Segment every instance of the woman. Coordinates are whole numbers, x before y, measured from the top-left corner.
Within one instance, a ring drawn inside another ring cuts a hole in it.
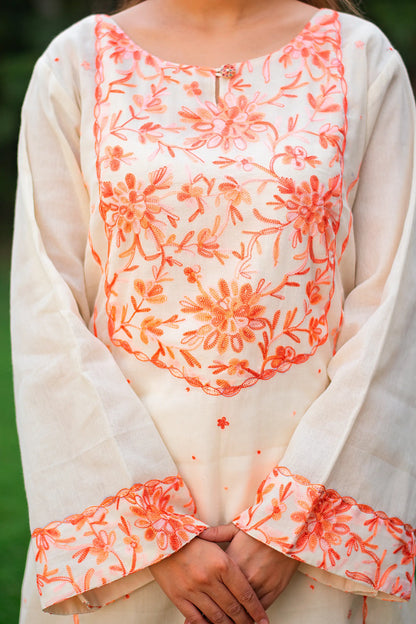
[[[327,4],[294,0],[147,0],[113,16],[93,15],[62,33],[38,60],[23,109],[19,162],[21,165],[13,252],[12,325],[15,393],[33,539],[24,583],[21,622],[39,623],[52,618],[42,613],[36,594],[34,565],[43,611],[103,624],[122,619],[126,624],[228,622],[400,624],[414,622],[416,607],[411,596],[415,543],[414,283],[415,284],[414,102],[401,58],[375,26]]]

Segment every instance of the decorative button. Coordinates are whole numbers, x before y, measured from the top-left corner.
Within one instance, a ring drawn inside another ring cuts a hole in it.
[[[225,78],[231,79],[232,78],[236,75],[236,69],[234,65],[230,64],[224,64],[220,70],[220,74]]]

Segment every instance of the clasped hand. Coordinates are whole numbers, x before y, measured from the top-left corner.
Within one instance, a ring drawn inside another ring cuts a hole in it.
[[[232,524],[207,529],[177,552],[150,567],[151,572],[162,589],[186,619],[184,624],[206,624],[207,620],[213,624],[270,624],[265,611],[285,588],[297,567],[298,563],[248,535]],[[217,544],[227,542],[228,546],[225,551]]]

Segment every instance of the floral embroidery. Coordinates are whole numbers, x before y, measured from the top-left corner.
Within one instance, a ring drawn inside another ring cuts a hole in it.
[[[221,417],[223,418],[218,419],[217,423],[218,427],[219,427],[223,430],[230,424],[226,418],[225,417]]]
[[[344,193],[342,181],[346,128],[346,96],[340,52],[340,30],[337,12],[327,11],[311,22],[289,46],[260,60],[265,87],[251,85],[252,64],[240,63],[233,79],[224,81],[225,91],[218,101],[207,99],[206,80],[216,81],[213,70],[164,62],[135,46],[113,22],[97,18],[97,99],[95,132],[100,195],[99,212],[107,245],[105,252],[99,234],[90,237],[93,254],[104,271],[107,325],[95,325],[99,336],[144,362],[151,363],[207,393],[232,397],[243,389],[307,361],[333,335],[328,333],[328,315],[339,320],[342,293],[336,293],[336,270],[350,226],[350,214],[343,205]],[[140,168],[132,172],[137,140],[140,144]],[[272,75],[279,85],[273,93],[266,84]],[[296,98],[298,115],[292,115]],[[249,147],[250,155],[241,154]]]
[[[35,542],[36,560],[38,564],[37,584],[44,608],[74,595],[79,594],[137,571],[178,550],[208,526],[194,518],[195,507],[181,478],[176,476],[162,480],[153,480],[122,490],[115,496],[107,498],[98,507],[90,507],[83,512],[49,524],[45,527],[34,530],[32,536]],[[72,553],[72,563],[68,564],[68,553]],[[157,546],[156,550],[152,545],[153,541]]]
[[[184,107],[179,114],[184,121],[191,124],[192,129],[196,131],[196,136],[186,139],[186,144],[195,149],[206,145],[209,149],[216,148],[221,146],[226,153],[234,146],[240,150],[245,150],[250,142],[259,141],[259,134],[264,133],[268,127],[275,133],[274,126],[264,120],[264,114],[258,111],[256,101],[250,102],[242,95],[235,96],[228,92],[218,104],[207,102],[206,107],[192,111]]]
[[[233,520],[237,526],[261,541],[305,563],[370,586],[374,590],[393,595],[400,599],[409,600],[412,587],[416,549],[415,530],[397,518],[390,518],[384,513],[358,503],[353,498],[340,496],[336,491],[309,482],[306,478],[291,473],[287,468],[277,466],[259,488],[255,504]]]
[[[204,349],[211,349],[216,347],[220,354],[225,353],[229,346],[237,353],[242,351],[244,341],[254,342],[256,338],[255,331],[263,329],[267,322],[261,317],[265,312],[265,307],[258,304],[261,296],[258,292],[253,292],[251,284],[245,284],[239,288],[238,283],[234,281],[229,285],[221,278],[217,291],[211,288],[211,296],[201,289],[201,295],[197,295],[195,303],[189,299],[183,300],[181,311],[193,313],[197,319],[206,323],[197,330],[185,333],[182,342],[194,345],[203,343]]]

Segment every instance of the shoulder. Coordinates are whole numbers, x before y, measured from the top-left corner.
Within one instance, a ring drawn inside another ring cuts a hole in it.
[[[41,57],[44,61],[52,65],[58,57],[63,61],[69,62],[85,55],[89,55],[94,54],[95,46],[95,29],[98,15],[90,15],[86,17],[70,26],[58,34],[49,44]]]
[[[59,82],[64,85],[79,84],[83,72],[88,68],[93,69],[95,65],[95,32],[97,16],[91,15],[77,22],[64,30],[54,37],[38,60],[35,66],[34,75],[49,72],[54,75]]]
[[[25,104],[32,94],[38,93],[40,98],[47,91],[49,96],[52,90],[59,91],[62,97],[68,96],[67,100],[71,100],[79,109],[81,94],[89,84],[93,89],[95,66],[95,32],[97,16],[90,15],[67,28],[54,37],[35,64],[25,100]]]
[[[403,71],[404,67],[403,62],[399,54],[383,31],[373,23],[361,17],[342,12],[338,13],[341,35],[341,46],[343,63],[352,75],[365,74],[368,88],[383,74],[388,73],[396,67]]]

